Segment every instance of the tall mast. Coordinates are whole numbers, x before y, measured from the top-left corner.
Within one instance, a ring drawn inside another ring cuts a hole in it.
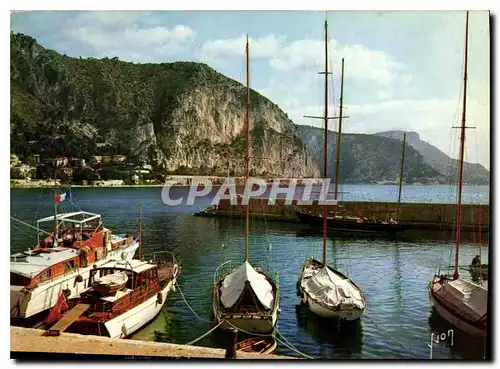
[[[248,34],[246,40],[246,69],[247,91],[247,100],[246,123],[246,129],[247,143],[245,161],[245,185],[246,187],[249,176],[250,164],[250,128],[249,130],[251,115],[251,100],[250,81],[249,58],[249,47]],[[245,222],[245,261],[248,261],[248,249],[249,227],[249,202],[246,207]]]
[[[343,92],[344,70],[344,58],[342,58],[341,77],[341,87],[340,104],[339,125],[337,137],[336,164],[335,187],[335,191],[334,195],[336,201],[338,197],[338,190],[339,179],[340,165],[340,151],[341,137],[342,129],[343,107]]]
[[[339,117],[328,117],[328,74],[332,74],[328,70],[328,26],[326,18],[325,20],[324,26],[325,32],[325,70],[319,74],[325,74],[325,85],[324,96],[325,100],[324,105],[324,116],[312,116],[306,115],[303,117],[308,118],[320,119],[324,120],[324,169],[323,171],[324,175],[324,179],[328,177],[327,165],[328,155],[328,148],[327,144],[328,140],[328,119],[336,119]],[[327,205],[323,205],[323,266],[327,265],[326,264],[326,251],[327,229]],[[327,190],[326,196],[328,196],[329,187]]]
[[[459,275],[458,270],[458,261],[459,253],[460,235],[461,213],[462,187],[463,177],[463,169],[465,145],[466,113],[467,80],[467,72],[468,50],[468,33],[469,13],[467,10],[466,17],[466,24],[465,47],[464,76],[463,108],[462,114],[461,125],[460,150],[460,167],[459,171],[458,194],[457,204],[456,227],[456,246],[455,261],[453,279],[458,279]]]
[[[324,109],[324,178],[327,178],[327,164],[328,152],[327,148],[328,134],[328,26],[326,18],[325,20],[325,72],[324,70],[325,78],[325,88],[324,92],[325,96]],[[327,207],[326,203],[323,207],[323,266],[327,265],[326,264],[327,230]],[[326,196],[328,196],[329,187],[327,190]]]
[[[139,217],[138,232],[139,246],[138,251],[139,249],[138,256],[139,256],[139,260],[143,260],[142,256],[143,252],[142,248],[143,246],[142,233],[142,208],[140,203],[139,206]]]
[[[402,189],[403,178],[404,170],[404,163],[405,153],[406,139],[407,135],[405,131],[403,138],[403,144],[401,161],[400,170],[399,187],[398,196],[397,213],[397,217],[399,218]]]
[[[53,244],[54,248],[56,246],[57,238],[57,230],[58,226],[57,219],[57,202],[56,198],[58,194],[56,176],[57,178],[57,157],[54,163],[54,235]]]

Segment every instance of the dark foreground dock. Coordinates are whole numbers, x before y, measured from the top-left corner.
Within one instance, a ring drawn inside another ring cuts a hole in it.
[[[96,356],[102,359],[102,356],[131,359],[152,358],[197,359],[225,359],[225,350],[197,346],[193,346],[126,339],[113,339],[104,337],[66,333],[53,337],[44,335],[46,331],[35,329],[10,326],[10,344],[11,358],[17,359],[41,357],[57,358],[53,354],[71,354],[83,355],[82,359],[89,358]],[[237,359],[296,359],[292,357],[275,355],[238,352]]]

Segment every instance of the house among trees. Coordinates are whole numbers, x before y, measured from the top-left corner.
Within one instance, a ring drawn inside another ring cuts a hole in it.
[[[19,157],[17,155],[13,154],[11,154],[10,157],[10,166],[11,168],[19,164],[20,162]]]
[[[128,158],[124,155],[113,155],[112,158],[112,162],[117,163],[124,163],[126,160]]]
[[[133,183],[134,184],[138,184],[139,182],[139,176],[137,174],[133,174],[131,177],[131,179]]]
[[[11,178],[14,179],[28,179],[35,178],[36,176],[37,168],[35,167],[24,164],[23,164],[12,167],[11,168]]]
[[[94,155],[90,157],[90,165],[96,165],[101,163],[102,161],[102,156],[101,156]]]
[[[72,158],[71,163],[71,165],[76,167],[85,166],[86,163],[85,159],[79,158]]]
[[[34,165],[39,165],[40,163],[40,155],[38,154],[33,154],[29,156],[27,160],[28,163]]]
[[[67,166],[69,161],[67,157],[59,156],[58,155],[55,159],[55,162],[58,167]]]

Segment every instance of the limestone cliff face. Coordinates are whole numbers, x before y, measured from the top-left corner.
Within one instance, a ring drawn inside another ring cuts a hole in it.
[[[161,152],[168,152],[168,157],[164,160],[168,171],[181,167],[196,168],[202,167],[209,168],[220,174],[226,174],[228,170],[240,175],[244,169],[244,158],[246,146],[246,88],[238,83],[232,83],[223,87],[219,85],[211,86],[196,86],[186,91],[179,99],[179,103],[165,123],[172,125],[176,133],[174,141],[164,137],[160,142]],[[291,120],[273,103],[252,91],[253,104],[251,111],[251,170],[255,175],[268,174],[291,176],[319,176],[319,169],[302,143]]]
[[[11,33],[11,144],[13,151],[22,154],[27,152],[82,157],[97,155],[123,154],[141,161],[150,162],[158,171],[198,174],[241,174],[244,168],[246,103],[246,87],[201,63],[183,62],[156,64],[135,64],[112,59],[85,59],[71,58],[43,48],[31,37]],[[251,94],[252,175],[270,174],[298,177],[319,175],[319,169],[300,139],[293,123],[275,104],[253,90]]]

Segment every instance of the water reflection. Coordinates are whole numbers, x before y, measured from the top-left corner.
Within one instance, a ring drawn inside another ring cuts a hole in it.
[[[362,323],[360,319],[350,322],[344,321],[339,324],[338,321],[322,318],[311,312],[304,305],[300,304],[295,306],[296,316],[299,328],[307,332],[318,346],[319,350],[317,354],[320,357],[326,357],[342,359],[357,359],[361,358],[363,335]]]
[[[396,292],[396,307],[399,312],[403,312],[404,308],[402,290],[402,285],[401,287],[402,281],[401,271],[400,258],[400,245],[396,240],[394,250],[394,263],[395,269],[394,284]]]
[[[450,339],[437,343],[439,344],[433,343],[433,358],[448,358],[448,353],[441,353],[440,346],[445,346],[460,357],[465,359],[482,360],[484,359],[485,347],[485,340],[481,338],[472,337],[464,332],[456,328],[439,315],[434,306],[432,307],[428,321],[431,331],[437,334],[445,333],[452,329],[454,333],[453,346]],[[429,343],[430,341],[430,333],[429,335]]]
[[[362,240],[381,240],[407,242],[422,242],[435,241],[454,242],[455,238],[455,231],[451,230],[431,230],[413,229],[398,233],[371,233],[339,231],[330,229],[327,231],[328,237],[337,238],[335,239],[353,240],[357,239]],[[321,236],[323,231],[320,227],[316,228],[295,224],[294,231],[298,237],[316,237]],[[466,231],[461,231],[461,241],[476,244],[488,244],[488,239],[487,234],[483,234],[480,238],[477,233]]]

